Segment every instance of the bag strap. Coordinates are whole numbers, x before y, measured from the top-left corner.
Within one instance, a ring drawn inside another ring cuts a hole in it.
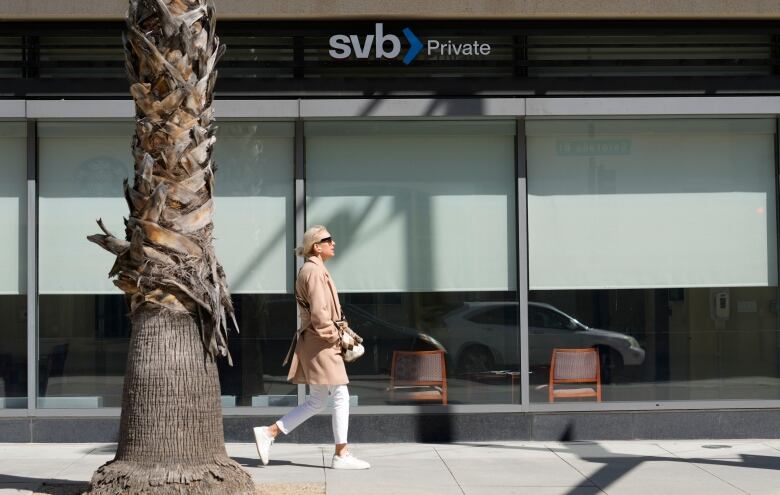
[[[336,296],[333,289],[333,285],[331,279],[330,281],[330,277],[328,277],[329,279],[328,286],[330,294],[331,292],[332,300],[334,305],[334,309],[338,306],[341,310],[340,315],[340,319],[342,320],[346,320],[343,310],[338,303],[336,299]]]

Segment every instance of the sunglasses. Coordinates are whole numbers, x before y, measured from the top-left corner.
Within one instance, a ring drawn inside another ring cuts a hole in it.
[[[316,242],[316,244],[323,243],[327,243],[331,244],[334,242],[332,237],[328,237],[321,239],[322,240]]]

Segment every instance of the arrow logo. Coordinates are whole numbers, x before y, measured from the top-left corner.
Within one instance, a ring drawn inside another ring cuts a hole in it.
[[[404,28],[403,33],[406,37],[410,44],[410,49],[404,57],[403,62],[405,65],[409,65],[419,53],[422,49],[423,45],[420,41],[409,28]]]

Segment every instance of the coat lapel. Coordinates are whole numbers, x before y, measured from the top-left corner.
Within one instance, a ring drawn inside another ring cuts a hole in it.
[[[326,269],[326,280],[332,296],[334,304],[334,308],[336,316],[336,319],[342,319],[342,312],[338,296],[337,290],[331,279],[329,272],[328,273]]]
[[[337,290],[333,282],[329,272],[322,261],[319,257],[313,256],[306,259],[307,262],[311,262],[319,266],[325,271],[326,281],[332,297],[334,314],[334,319],[341,319],[343,314],[341,308]]]

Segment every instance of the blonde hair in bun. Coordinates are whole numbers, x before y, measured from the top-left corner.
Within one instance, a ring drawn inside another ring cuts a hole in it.
[[[314,244],[322,239],[322,233],[327,231],[326,227],[319,225],[314,225],[307,229],[303,236],[302,245],[296,247],[295,252],[296,256],[306,257],[311,256]]]

